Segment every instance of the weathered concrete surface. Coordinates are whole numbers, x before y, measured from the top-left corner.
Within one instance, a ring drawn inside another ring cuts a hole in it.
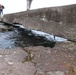
[[[69,39],[76,40],[76,5],[71,5],[69,6],[58,7],[46,8],[40,9],[27,11],[16,13],[10,14],[6,14],[4,17],[4,21],[14,23],[12,22],[17,22],[22,24],[27,28],[39,30],[50,33],[51,34],[52,34],[64,37]]]
[[[29,47],[21,48],[5,49],[0,49],[0,75],[76,75],[76,44],[69,42],[65,43],[57,43],[54,48],[45,47],[39,46],[31,47],[33,46]]]
[[[34,56],[34,58],[32,60],[33,64],[34,63],[37,70],[36,75],[76,75],[76,44],[69,42],[67,43],[57,43],[55,47],[53,48],[46,47],[48,48],[46,48],[41,46],[33,47],[28,47],[24,49],[30,51],[31,51],[32,56]]]
[[[36,71],[36,69],[33,63],[31,62],[24,62],[24,63],[22,62],[26,59],[24,58],[27,58],[28,54],[24,51],[22,51],[24,50],[20,48],[16,48],[14,49],[8,49],[10,50],[6,49],[0,49],[0,75],[34,75],[34,74]]]
[[[45,19],[57,22],[72,23],[76,23],[76,19],[75,21],[76,17],[76,4],[74,5],[69,5],[65,6],[53,7],[40,9],[32,10],[22,12],[10,14],[5,15],[5,20],[11,22],[15,21],[16,20],[20,20],[21,21],[25,19],[26,17],[37,18],[47,18]],[[26,24],[25,22],[24,24]]]

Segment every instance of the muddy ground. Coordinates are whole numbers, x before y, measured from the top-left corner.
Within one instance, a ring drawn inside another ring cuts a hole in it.
[[[54,48],[39,46],[34,46],[22,48],[5,49],[0,49],[0,75],[76,75],[76,43],[69,42],[66,42],[62,43],[57,43]]]

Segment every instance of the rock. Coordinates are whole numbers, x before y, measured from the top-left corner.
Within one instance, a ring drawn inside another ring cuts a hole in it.
[[[25,62],[24,64],[17,63],[13,63],[15,64],[11,67],[13,68],[12,71],[13,69],[12,74],[10,73],[12,75],[34,75],[36,71],[36,68],[35,68],[33,63],[29,62]]]
[[[10,50],[6,49],[0,49],[0,54],[1,52],[2,56],[0,56],[0,75],[34,75],[36,71],[36,69],[33,63],[31,62],[26,62],[22,63],[22,62],[27,55],[27,53],[21,48],[15,48],[13,49],[8,49]]]
[[[20,48],[14,48],[14,51],[12,48],[13,52],[9,55],[10,54],[6,55],[5,59],[8,63],[15,62],[21,62],[22,63],[24,61],[28,54]],[[17,49],[17,50],[16,51],[16,49]]]

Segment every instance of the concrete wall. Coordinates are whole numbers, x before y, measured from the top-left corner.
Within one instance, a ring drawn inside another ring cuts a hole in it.
[[[69,6],[58,7],[46,8],[41,9],[26,11],[17,13],[9,14],[5,15],[4,17],[4,21],[12,23],[15,22],[21,23],[22,24],[27,28],[39,30],[50,33],[51,34],[57,35],[60,36],[74,40],[76,40],[76,5],[71,5]]]

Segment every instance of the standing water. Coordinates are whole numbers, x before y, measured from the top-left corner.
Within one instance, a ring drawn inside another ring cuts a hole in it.
[[[41,45],[47,47],[52,47],[50,48],[54,47],[55,43],[58,42],[66,41],[68,40],[63,38],[57,37],[53,37],[55,36],[39,31],[26,29],[21,25],[15,24],[13,24],[17,27],[15,28],[14,28],[10,31],[4,30],[6,31],[0,31],[0,48],[8,48],[21,47],[35,46]]]

